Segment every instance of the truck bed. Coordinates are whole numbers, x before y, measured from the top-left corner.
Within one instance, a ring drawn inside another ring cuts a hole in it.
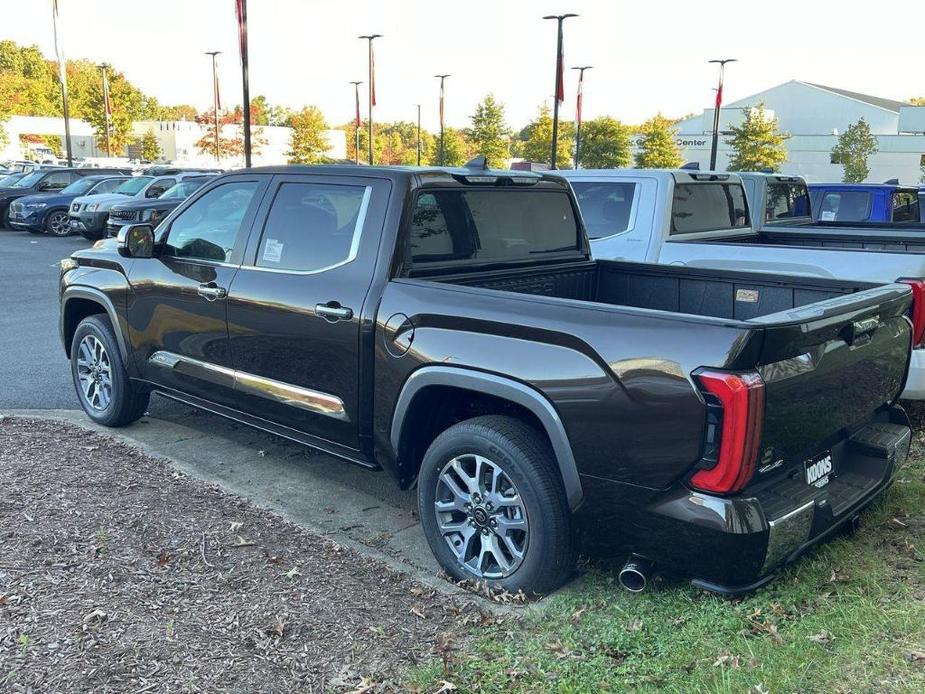
[[[786,468],[801,462],[805,447],[859,424],[869,413],[896,399],[902,389],[911,348],[910,327],[905,315],[911,304],[911,294],[907,286],[734,271],[611,261],[592,261],[555,267],[489,271],[430,279],[469,287],[543,297],[569,304],[573,322],[593,321],[612,328],[609,338],[621,353],[639,346],[626,327],[628,321],[613,314],[644,309],[649,319],[644,329],[650,342],[660,339],[691,345],[699,335],[723,325],[740,330],[725,364],[710,365],[735,370],[757,369],[766,383],[765,443],[788,462]],[[552,316],[554,306],[517,309],[516,302],[508,302],[511,307],[510,322],[519,321],[521,313],[544,311]],[[644,363],[653,356],[651,344],[645,352],[624,354],[624,358]],[[833,402],[831,392],[843,396]]]
[[[796,226],[768,229],[734,239],[724,239],[723,242],[749,243],[771,245],[809,246],[814,247],[902,252],[909,253],[925,253],[925,229],[913,230],[880,227],[875,230],[868,227],[833,227],[829,226],[809,227]]]
[[[582,266],[572,265],[566,268],[532,268],[528,270],[489,272],[447,277],[444,281],[483,288],[679,313],[740,321],[746,321],[875,288],[882,285],[866,282],[710,269],[610,261],[595,261]]]

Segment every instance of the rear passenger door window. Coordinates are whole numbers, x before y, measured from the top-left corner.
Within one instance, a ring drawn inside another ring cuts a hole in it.
[[[60,190],[69,185],[76,177],[74,174],[67,172],[56,172],[50,174],[43,179],[39,185],[40,189],[45,191]]]
[[[368,186],[304,182],[283,182],[278,188],[266,218],[255,261],[257,267],[274,270],[307,273],[329,270],[354,260],[358,250],[362,225],[371,190]]]

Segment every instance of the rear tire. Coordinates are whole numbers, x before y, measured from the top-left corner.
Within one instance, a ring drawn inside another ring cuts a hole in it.
[[[576,554],[570,511],[552,450],[544,435],[516,418],[493,415],[466,420],[447,429],[436,438],[425,453],[418,480],[418,508],[427,540],[438,562],[453,579],[483,581],[491,586],[514,592],[547,593],[561,586],[574,570]]]
[[[72,233],[70,227],[68,214],[67,210],[54,210],[47,215],[45,223],[45,232],[49,235],[59,237],[65,237]]]
[[[71,344],[71,369],[76,391],[82,407],[87,415],[98,424],[110,427],[120,427],[132,423],[141,417],[147,409],[150,393],[147,389],[131,381],[128,377],[111,322],[107,316],[101,314],[87,317],[77,327]]]

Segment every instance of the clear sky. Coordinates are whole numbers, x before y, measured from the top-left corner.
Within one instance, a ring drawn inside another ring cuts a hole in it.
[[[377,41],[377,120],[414,119],[414,103],[421,103],[424,126],[433,129],[437,121],[437,73],[447,73],[447,123],[464,127],[476,103],[490,91],[506,104],[509,124],[519,128],[554,91],[555,22],[540,19],[544,14],[579,13],[565,24],[566,65],[594,65],[585,78],[584,118],[608,114],[635,124],[658,111],[673,117],[700,111],[712,103],[716,69],[707,63],[710,58],[735,57],[741,61],[728,68],[725,95],[727,103],[793,78],[896,99],[925,95],[925,0],[898,0],[885,4],[852,0],[699,1],[645,0],[248,0],[251,96],[263,94],[272,102],[294,107],[318,105],[333,124],[349,120],[354,112],[351,80],[366,79],[366,43],[355,38],[358,34],[383,33]],[[203,51],[220,49],[220,78],[225,106],[240,101],[240,75],[233,0],[59,0],[66,55],[111,62],[147,93],[168,104],[191,103],[202,109],[211,106],[211,66]],[[50,0],[0,0],[0,38],[39,46],[46,55],[54,57]],[[568,72],[563,117],[573,117],[576,73]]]

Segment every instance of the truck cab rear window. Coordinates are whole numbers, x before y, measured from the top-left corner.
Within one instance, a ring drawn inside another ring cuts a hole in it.
[[[695,183],[693,184],[679,184],[675,186],[671,218],[670,234],[675,235],[750,227],[750,223],[744,189],[739,183]]]
[[[870,214],[872,197],[869,192],[859,191],[826,192],[821,202],[818,220],[824,222],[847,221],[851,222],[868,221]]]
[[[605,238],[628,230],[637,184],[628,182],[609,183],[601,182],[573,181],[572,186],[578,199],[586,229],[590,239]]]
[[[410,252],[413,265],[445,263],[474,259],[486,262],[511,262],[540,259],[544,254],[553,255],[581,250],[578,223],[566,192],[505,190],[445,190],[424,192],[419,195],[414,206],[410,231]]]
[[[801,183],[769,183],[767,189],[767,198],[765,214],[765,221],[771,221],[811,216],[809,194],[806,186]]]

